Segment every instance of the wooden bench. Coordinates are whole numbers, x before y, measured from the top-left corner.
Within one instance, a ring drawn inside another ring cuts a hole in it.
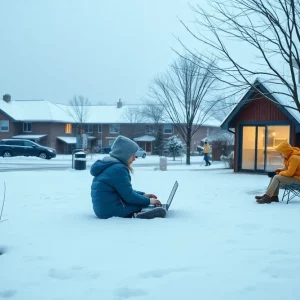
[[[285,190],[284,191],[282,198],[282,200],[283,202],[286,198],[287,202],[286,203],[288,204],[290,200],[291,200],[296,197],[300,197],[300,184],[284,184],[280,186],[280,188]]]

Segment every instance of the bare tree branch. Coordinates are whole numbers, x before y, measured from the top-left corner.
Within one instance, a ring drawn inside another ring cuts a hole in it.
[[[69,114],[74,120],[76,124],[77,122],[79,131],[83,130],[83,125],[86,121],[88,116],[90,103],[88,99],[81,95],[77,96],[74,96],[69,102],[70,109],[68,111]]]
[[[213,60],[208,63],[198,57],[186,55],[178,58],[170,67],[165,74],[156,77],[150,89],[151,96],[161,104],[165,113],[170,121],[175,127],[185,142],[187,149],[186,164],[190,164],[190,146],[192,137],[202,124],[210,118],[212,113],[211,109],[213,105],[209,98],[209,93],[213,90],[216,77],[211,74],[215,64]]]
[[[208,46],[216,58],[223,63],[216,66],[218,79],[230,88],[245,90],[251,87],[259,93],[273,101],[271,94],[265,95],[254,84],[256,78],[262,77],[261,81],[265,81],[278,87],[277,91],[272,91],[272,95],[284,96],[291,99],[291,104],[278,104],[286,107],[300,111],[300,104],[297,86],[300,66],[299,46],[300,42],[300,4],[299,0],[209,0],[210,10],[204,10],[201,5],[191,6],[196,15],[196,29],[192,30],[182,21],[181,22],[189,33],[202,44]],[[240,42],[249,47],[249,53],[255,53],[255,60],[250,66],[245,64],[233,54],[229,47],[231,41]],[[199,56],[195,51],[191,51],[195,57]],[[201,59],[210,59],[202,54]]]

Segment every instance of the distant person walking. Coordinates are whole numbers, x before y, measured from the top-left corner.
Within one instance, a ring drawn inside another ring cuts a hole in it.
[[[210,146],[207,141],[204,144],[204,151],[203,149],[205,164],[206,162],[205,166],[210,166],[211,164],[209,160],[209,155],[211,150]]]

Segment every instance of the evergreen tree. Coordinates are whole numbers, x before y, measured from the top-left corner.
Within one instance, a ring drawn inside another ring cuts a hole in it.
[[[183,145],[181,141],[177,136],[174,135],[169,138],[167,143],[166,146],[166,150],[168,151],[169,155],[173,157],[173,160],[175,160],[175,157],[181,156],[183,152]]]
[[[163,134],[162,129],[160,126],[157,130],[156,139],[154,143],[154,151],[153,151],[154,153],[159,155],[160,156],[164,155],[163,154],[164,147],[163,144]]]

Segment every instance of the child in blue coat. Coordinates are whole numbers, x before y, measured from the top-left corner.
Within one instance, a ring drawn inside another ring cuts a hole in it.
[[[92,166],[90,172],[94,177],[91,188],[91,194],[93,206],[93,210],[98,218],[105,219],[112,217],[132,217],[148,219],[158,217],[164,217],[166,214],[165,208],[159,207],[161,203],[154,194],[147,194],[143,192],[137,191],[132,188],[130,172],[132,172],[131,164],[135,159],[135,155],[139,147],[135,142],[123,136],[118,136],[112,146],[109,156],[95,162]],[[141,212],[142,209],[150,205],[150,204],[158,206],[149,211]]]

